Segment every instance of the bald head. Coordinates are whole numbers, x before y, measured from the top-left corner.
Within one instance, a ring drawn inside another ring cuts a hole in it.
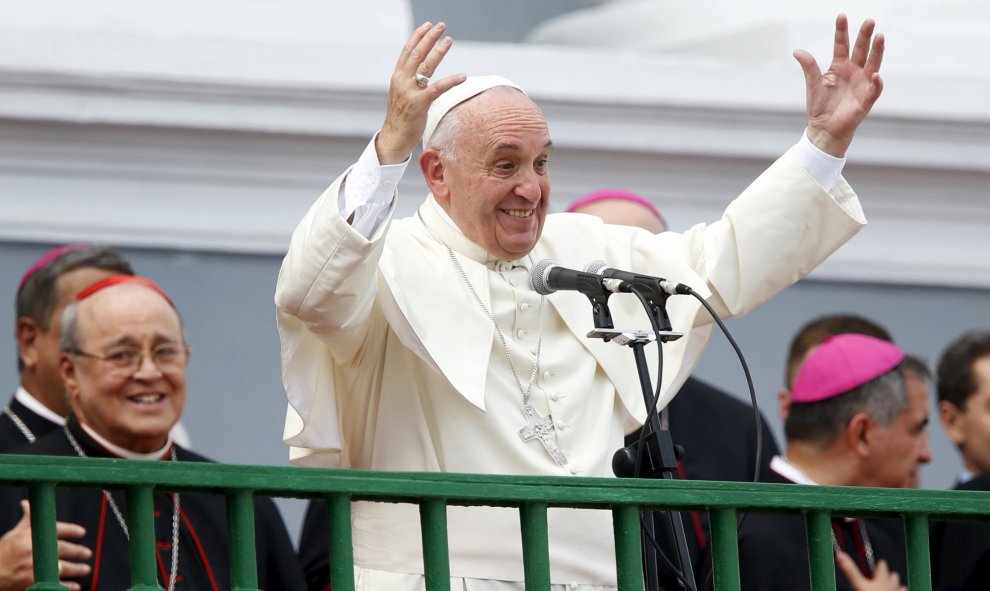
[[[614,199],[606,198],[583,204],[568,210],[569,211],[594,215],[600,218],[608,224],[622,225],[642,228],[653,233],[660,233],[666,230],[663,220],[657,216],[655,210],[639,202],[622,199]]]

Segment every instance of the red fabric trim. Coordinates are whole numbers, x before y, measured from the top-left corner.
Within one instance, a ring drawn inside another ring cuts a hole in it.
[[[692,511],[690,514],[693,525],[700,549],[704,551],[707,547],[707,542],[701,522],[697,512]],[[677,470],[679,479],[684,480],[688,480],[685,470],[681,461],[677,461]]]
[[[163,289],[152,281],[146,278],[134,275],[128,275],[118,274],[97,281],[82,290],[75,295],[74,300],[79,301],[105,288],[122,283],[128,282],[141,284],[149,288],[158,293],[169,303],[171,307],[175,308],[175,305]]]
[[[853,533],[854,543],[856,547],[857,554],[861,561],[860,567],[865,576],[872,578],[873,574],[870,570],[865,543],[863,543],[862,524],[860,520],[856,519],[853,523]]]
[[[840,550],[852,556],[862,574],[868,578],[872,578],[872,573],[870,573],[865,549],[861,541],[861,535],[857,527],[860,527],[858,519],[853,520],[853,531],[852,533],[853,543],[856,550],[854,557],[844,546],[844,540],[843,529],[837,517],[832,519],[832,527],[836,542]]]
[[[163,583],[164,587],[168,588],[170,582],[169,575],[170,575],[171,561],[167,570],[162,555],[162,551],[168,551],[170,560],[171,560],[172,544],[171,539],[164,541],[156,539],[156,561],[159,567],[160,579]],[[173,504],[174,511],[174,493],[167,493],[167,497]],[[180,582],[182,578],[177,571],[175,574],[176,583]],[[157,509],[154,511],[156,519],[161,515],[161,511]]]
[[[197,534],[186,514],[185,511],[180,509],[180,515],[183,522],[186,526],[194,543],[196,549],[201,559],[211,584],[213,591],[219,591],[218,587],[208,561]]]
[[[168,573],[165,568],[163,560],[161,556],[161,547],[156,539],[156,549],[155,553],[156,561],[158,568],[159,572],[160,580],[165,582],[163,586],[167,588],[169,583],[168,578]]]
[[[102,499],[96,545],[91,582],[90,587],[91,591],[96,591],[100,568],[107,509],[108,503],[107,494],[105,491],[102,495]]]

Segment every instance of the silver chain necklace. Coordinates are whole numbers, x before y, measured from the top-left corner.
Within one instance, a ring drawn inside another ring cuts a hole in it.
[[[174,504],[172,522],[172,549],[171,572],[168,584],[168,591],[174,591],[178,567],[180,498],[179,493],[174,493]],[[130,541],[128,526],[111,493],[107,490],[102,490],[127,540]],[[80,457],[88,457],[67,426],[62,428],[73,448]],[[177,461],[174,444],[170,451],[170,461]]]
[[[874,551],[864,523],[857,519],[856,529],[860,531],[860,536],[864,549],[865,560],[870,571],[867,575],[872,576],[876,569]],[[838,553],[841,549],[833,526],[831,533],[831,538],[834,552]]]
[[[541,358],[546,296],[540,295],[538,339],[536,357],[527,387],[524,389],[508,348],[506,338],[497,323],[493,313],[487,308],[474,288],[450,246],[426,223],[418,210],[417,217],[429,234],[446,249],[453,264],[475,301],[491,322],[501,343],[503,352],[522,397],[521,411],[528,424],[518,431],[520,438],[527,442],[535,440],[539,441],[557,465],[562,467],[568,463],[566,457],[559,447],[551,413],[544,417],[536,410],[531,401],[532,390],[539,371]]]
[[[38,439],[17,414],[16,415],[8,404],[4,409],[4,413],[8,415],[11,420],[28,442],[29,444],[33,444]]]

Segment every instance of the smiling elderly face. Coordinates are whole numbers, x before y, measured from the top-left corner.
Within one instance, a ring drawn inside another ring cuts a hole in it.
[[[185,373],[188,356],[183,339],[181,321],[175,309],[159,294],[143,285],[124,283],[102,289],[78,303],[76,314],[77,330],[76,348],[86,354],[62,353],[62,370],[73,411],[80,421],[114,444],[132,451],[146,453],[160,449],[167,441],[169,431],[181,416],[185,399]],[[163,346],[180,351],[178,361],[159,365],[152,358],[152,350]],[[115,365],[113,360],[136,350],[142,353],[137,367],[129,371]]]
[[[523,257],[531,251],[540,237],[549,205],[550,181],[548,164],[552,145],[546,121],[538,107],[525,95],[515,89],[497,88],[477,96],[457,107],[463,125],[457,138],[456,157],[445,159],[442,178],[433,189],[437,200],[467,237],[500,259],[513,259]]]

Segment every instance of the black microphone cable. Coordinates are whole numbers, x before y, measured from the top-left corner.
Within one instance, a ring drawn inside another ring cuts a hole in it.
[[[683,284],[677,284],[679,293],[685,293],[695,298],[704,306],[723,333],[737,355],[745,375],[753,410],[755,429],[756,447],[753,482],[758,483],[760,478],[763,443],[763,424],[756,396],[755,389],[750,370],[739,345],[728,330],[724,323],[707,301],[690,287]],[[712,560],[702,589],[712,588],[713,582],[714,561]],[[737,515],[737,533],[742,527],[746,514]]]
[[[719,316],[707,301],[689,286],[682,284],[676,284],[677,293],[692,296],[705,308],[722,332],[738,357],[745,376],[753,410],[756,443],[753,482],[758,483],[760,478],[763,444],[763,423],[758,404],[751,372],[740,347]],[[659,398],[662,381],[663,355],[659,328],[653,315],[648,313],[653,328],[657,338],[659,364],[658,369],[659,375],[654,395],[652,408],[647,409],[647,422],[643,425],[651,424],[651,415],[659,418],[655,403]],[[670,561],[655,539],[648,535],[658,554],[685,588],[694,591],[687,583],[682,572]],[[635,460],[635,475],[639,473],[642,449],[647,433],[645,427],[641,432]],[[650,306],[640,286],[632,286],[630,292],[635,294],[645,309],[649,312]],[[712,561],[705,579],[703,589],[708,589],[712,587],[714,565]],[[737,532],[743,525],[746,514],[737,516]],[[641,522],[645,523],[645,519],[641,514]]]
[[[658,376],[651,403],[647,409],[647,417],[641,430],[634,461],[634,478],[639,478],[645,438],[652,432],[653,418],[659,425],[660,419],[656,404],[659,399],[662,383],[664,359],[660,329],[657,320],[651,312],[651,307],[643,288],[637,285],[632,285],[629,292],[636,295],[647,314],[656,337],[658,360]],[[696,587],[690,585],[681,569],[668,557],[651,532],[646,522],[646,515],[640,511],[641,530],[646,534],[649,541],[664,564],[687,591],[697,591]],[[662,511],[671,527],[673,517],[669,511]],[[653,514],[652,510],[649,515]]]

